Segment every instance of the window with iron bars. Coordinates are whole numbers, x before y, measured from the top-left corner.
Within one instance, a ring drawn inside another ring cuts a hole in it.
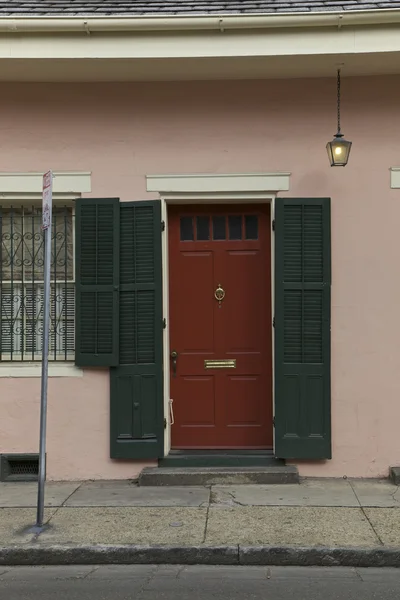
[[[33,361],[41,359],[43,330],[44,235],[42,229],[42,209],[36,206],[0,207],[0,237],[1,241],[0,260],[0,361]],[[74,359],[75,333],[74,234],[74,215],[73,208],[68,206],[53,208],[51,247],[50,333],[49,350],[49,361],[69,361]]]

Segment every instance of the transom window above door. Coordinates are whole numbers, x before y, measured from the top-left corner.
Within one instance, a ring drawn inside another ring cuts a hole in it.
[[[258,240],[258,215],[235,214],[233,215],[212,215],[184,216],[180,217],[180,241],[222,241],[227,240],[231,241],[252,240]]]

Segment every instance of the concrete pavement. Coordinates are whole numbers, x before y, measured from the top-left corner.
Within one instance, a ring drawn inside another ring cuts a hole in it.
[[[0,564],[25,563],[49,561],[52,556],[55,562],[77,562],[77,548],[83,562],[96,561],[97,554],[102,553],[101,562],[150,562],[152,549],[157,548],[157,562],[177,562],[186,556],[185,562],[246,562],[272,564],[279,559],[278,564],[305,564],[299,558],[300,552],[308,551],[306,564],[371,564],[372,556],[382,564],[400,564],[400,493],[398,487],[386,481],[364,480],[318,480],[308,479],[297,485],[276,485],[218,486],[189,488],[139,487],[127,481],[70,483],[46,483],[46,528],[39,536],[28,530],[34,524],[37,485],[29,483],[0,483],[0,548]],[[175,550],[170,561],[162,558],[169,548]],[[140,560],[133,560],[141,547],[143,551]],[[284,553],[285,559],[277,557],[277,549]],[[362,563],[356,563],[356,550]],[[254,548],[259,548],[256,558]]]
[[[211,505],[238,506],[304,506],[327,507],[376,507],[389,508],[400,507],[400,488],[386,480],[330,479],[305,479],[298,485],[250,485],[198,487],[139,487],[134,483],[126,481],[46,482],[45,506],[52,507],[125,507],[131,506],[146,507],[166,507],[170,506],[185,507],[207,507]],[[37,483],[0,483],[0,508],[27,508],[36,506]]]

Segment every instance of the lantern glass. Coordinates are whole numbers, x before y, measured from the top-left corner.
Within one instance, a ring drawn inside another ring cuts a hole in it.
[[[334,139],[330,142],[326,146],[331,167],[332,166],[346,166],[349,156],[352,144],[352,142],[346,140],[340,135],[335,135]]]

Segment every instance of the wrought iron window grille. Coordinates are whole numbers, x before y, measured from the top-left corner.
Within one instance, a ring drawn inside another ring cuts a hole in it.
[[[44,238],[42,228],[42,213],[41,206],[28,206],[4,206],[0,208],[0,361],[34,361],[41,360],[43,325]],[[50,319],[51,319],[49,361],[68,361],[74,359],[75,331],[75,321],[74,208],[69,206],[57,206],[53,208]]]

